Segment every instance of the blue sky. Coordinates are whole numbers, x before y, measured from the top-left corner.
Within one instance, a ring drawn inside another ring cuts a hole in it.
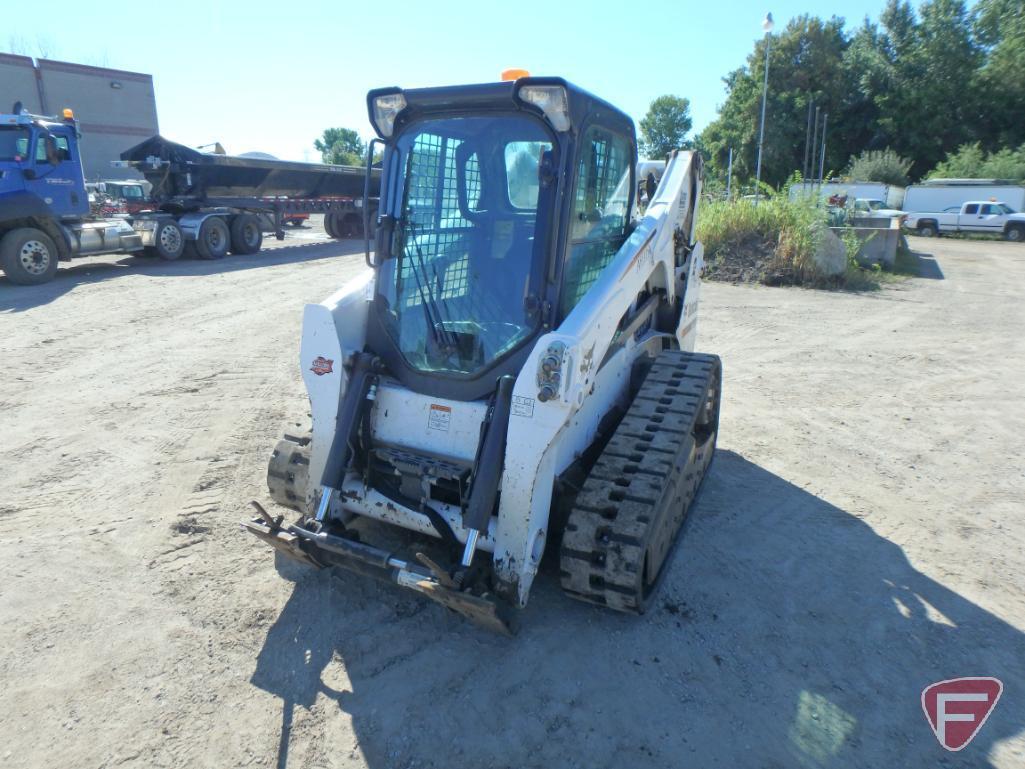
[[[146,72],[154,75],[161,132],[169,138],[194,146],[220,140],[231,154],[259,149],[287,159],[319,159],[311,143],[326,126],[351,126],[368,138],[372,133],[366,118],[365,92],[372,87],[391,85],[411,87],[497,80],[502,69],[521,66],[536,75],[561,75],[603,97],[640,120],[652,99],[667,92],[689,97],[696,130],[711,122],[725,96],[721,78],[746,60],[767,9],[773,12],[778,28],[800,13],[830,16],[836,4],[767,0],[707,3],[654,0],[642,3],[568,2],[555,0],[410,2],[403,0],[383,4],[332,2],[289,3],[195,2],[117,4],[116,12],[98,12],[95,5],[57,0],[46,3],[46,16],[61,23],[0,34],[0,49],[37,55],[40,42],[48,49],[50,58]],[[842,11],[850,29],[868,15],[876,19],[885,0],[847,0]]]

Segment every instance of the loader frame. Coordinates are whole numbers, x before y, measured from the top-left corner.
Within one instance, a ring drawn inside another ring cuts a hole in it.
[[[340,536],[318,527],[287,527],[265,513],[245,526],[276,547],[313,565],[338,565],[364,572],[370,560],[379,573],[480,621],[509,626],[503,606],[524,607],[550,536],[554,490],[599,438],[610,414],[625,408],[633,394],[637,365],[667,349],[694,350],[703,248],[695,239],[695,212],[701,189],[701,159],[696,153],[674,152],[642,218],[635,220],[624,243],[578,303],[560,320],[558,313],[578,161],[578,139],[595,123],[628,135],[634,159],[636,143],[631,120],[608,104],[558,79],[527,78],[514,83],[404,92],[406,103],[386,141],[376,252],[387,255],[401,194],[393,143],[404,129],[435,114],[455,115],[518,109],[546,122],[557,147],[558,202],[552,227],[546,230],[546,287],[543,313],[535,333],[514,352],[472,380],[411,373],[386,353],[388,341],[375,332],[375,276],[380,262],[327,300],[305,307],[300,361],[312,408],[312,445],[302,509],[342,528]],[[431,503],[429,515],[370,486],[365,462],[350,463],[332,484],[317,484],[336,459],[329,456],[343,426],[346,393],[358,358],[369,350],[381,358],[363,418],[376,443],[398,446],[431,462],[464,464],[475,472],[480,435],[497,377],[514,376],[497,511],[479,532],[465,526],[466,504]],[[464,543],[472,537],[477,552],[490,555],[490,583],[471,593],[424,555],[415,565],[347,538],[343,528],[358,515]],[[565,87],[573,122],[560,132],[545,112],[518,99],[521,89],[532,84]],[[636,183],[629,177],[629,210],[633,212]],[[376,96],[395,94],[395,88],[370,93],[371,106]]]

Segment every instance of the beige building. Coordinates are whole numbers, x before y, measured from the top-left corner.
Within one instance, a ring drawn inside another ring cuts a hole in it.
[[[83,165],[87,181],[137,176],[129,170],[112,168],[109,161],[118,159],[122,151],[158,133],[158,123],[152,75],[71,63],[0,53],[0,112],[8,112],[17,100],[30,112],[39,115],[59,115],[64,108],[71,108],[79,122]]]

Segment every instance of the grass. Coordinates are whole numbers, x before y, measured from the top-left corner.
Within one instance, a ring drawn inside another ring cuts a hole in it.
[[[791,200],[786,189],[761,199],[757,206],[751,200],[717,201],[702,206],[698,222],[698,237],[704,244],[707,264],[706,277],[737,282],[758,282],[770,285],[800,285],[818,288],[845,288],[851,290],[867,290],[878,287],[882,279],[880,271],[860,268],[854,259],[859,244],[853,233],[843,239],[846,256],[846,268],[838,275],[826,274],[818,265],[815,256],[822,231],[829,226],[827,210],[814,199],[804,196]]]

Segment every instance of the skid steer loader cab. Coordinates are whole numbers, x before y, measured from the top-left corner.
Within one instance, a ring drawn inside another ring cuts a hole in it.
[[[377,132],[386,142],[377,248],[375,300],[368,331],[368,344],[406,386],[417,392],[462,400],[480,399],[493,392],[499,376],[519,373],[536,337],[556,324],[584,293],[625,239],[632,199],[635,140],[632,120],[604,102],[560,79],[527,78],[514,82],[403,91],[384,89],[370,92],[367,105]]]
[[[514,82],[407,90],[384,88],[368,93],[369,114],[383,148],[379,216],[371,271],[304,312],[300,358],[313,419],[310,434],[287,433],[273,453],[267,477],[272,499],[302,514],[291,526],[257,505],[259,515],[244,527],[292,558],[319,567],[335,566],[392,580],[496,630],[509,630],[513,609],[524,606],[547,545],[557,546],[562,587],[571,596],[615,609],[641,613],[652,596],[715,447],[721,373],[717,357],[693,353],[702,261],[693,231],[702,175],[699,155],[674,152],[642,218],[634,217],[636,142],[632,120],[612,106],[561,79],[524,77]],[[384,537],[363,524],[370,520],[435,537],[443,545],[400,555],[376,543]]]

